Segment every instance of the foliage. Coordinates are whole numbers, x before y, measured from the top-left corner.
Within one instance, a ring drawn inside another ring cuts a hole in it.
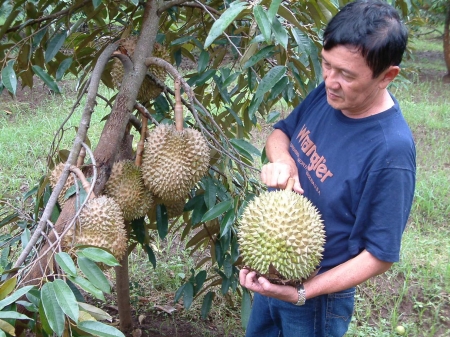
[[[151,118],[150,129],[160,123],[172,123],[173,92],[170,87],[171,79],[165,83],[155,82],[165,91],[155,99],[145,102],[135,115],[134,110],[138,90],[145,77],[155,78],[148,68],[152,63],[163,66],[173,80],[182,79],[184,109],[190,113],[184,120],[186,125],[199,129],[208,141],[212,152],[209,173],[192,190],[184,208],[183,225],[178,227],[184,239],[191,231],[195,232],[185,249],[209,251],[205,258],[192,269],[190,276],[177,292],[177,299],[183,297],[185,308],[189,307],[195,297],[203,295],[203,316],[207,315],[216,292],[238,291],[239,250],[236,237],[238,219],[247,201],[261,190],[255,175],[264,155],[247,141],[251,131],[261,119],[273,118],[276,104],[281,103],[292,109],[321,81],[320,55],[321,30],[340,4],[332,0],[312,0],[303,2],[271,1],[155,1],[122,1],[76,0],[72,2],[20,0],[3,4],[4,22],[0,27],[1,90],[6,90],[14,97],[18,85],[33,87],[38,77],[55,94],[63,93],[61,82],[68,74],[77,77],[78,98],[71,113],[86,94],[85,107],[72,149],[59,148],[64,123],[57,132],[49,157],[49,169],[61,161],[74,165],[82,147],[89,151],[89,124],[97,99],[105,99],[112,107],[94,152],[88,156],[89,160],[85,173],[91,175],[94,193],[100,194],[125,135],[131,134],[130,114],[137,118],[140,129],[143,116]],[[73,225],[80,208],[55,207],[57,196],[70,172],[67,166],[58,184],[51,190],[46,176],[26,197],[34,197],[35,211],[20,222],[21,234],[7,240],[7,245],[21,252],[17,261],[5,275],[37,269],[37,259],[57,260],[50,274],[56,279],[52,282],[45,282],[49,275],[41,275],[43,280],[34,290],[63,310],[53,312],[50,305],[42,305],[41,320],[34,327],[61,335],[65,329],[78,329],[97,335],[102,331],[92,321],[81,321],[72,295],[63,280],[67,279],[99,298],[107,290],[105,280],[98,271],[91,255],[77,256],[77,263],[86,278],[77,277],[67,255],[58,252],[60,239],[66,231],[65,220]],[[170,227],[165,206],[159,204],[146,217],[127,224],[130,235],[130,250],[138,244],[145,250],[151,263],[157,263],[150,244],[153,230],[163,239]],[[133,57],[115,55],[123,62],[125,73],[118,93],[110,99],[98,96],[99,79],[109,88],[114,88],[110,72],[112,64],[111,56],[117,48],[118,39],[138,34],[139,38]],[[167,61],[151,57],[156,41],[169,50]],[[20,214],[2,214],[1,225],[16,224]],[[405,16],[411,11],[411,3],[399,0],[395,2]],[[243,318],[248,314],[249,296],[244,291]],[[180,68],[189,60],[195,65],[182,75]],[[45,250],[50,241],[40,233],[44,232],[57,243]],[[71,193],[72,206],[82,193]],[[135,149],[129,147],[126,155],[135,157]],[[66,295],[70,300],[61,301],[60,294]],[[82,207],[83,199],[76,202]],[[30,253],[37,248],[38,254]]]

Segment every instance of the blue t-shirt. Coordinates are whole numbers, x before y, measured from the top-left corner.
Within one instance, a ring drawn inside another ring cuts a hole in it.
[[[403,117],[398,102],[394,99],[395,105],[387,111],[361,119],[348,118],[342,112],[331,107],[327,102],[324,83],[322,83],[285,119],[275,124],[274,128],[282,130],[291,139],[290,152],[297,164],[301,185],[305,192],[304,194],[318,209],[323,219],[326,233],[326,241],[323,259],[321,263],[321,273],[350,259],[365,249],[381,261],[392,262],[398,261],[402,234],[405,228],[412,204],[415,185],[415,147],[411,131]]]

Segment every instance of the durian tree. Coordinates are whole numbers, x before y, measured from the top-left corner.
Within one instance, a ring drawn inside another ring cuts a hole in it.
[[[205,256],[175,295],[177,301],[183,297],[187,309],[195,296],[204,301],[205,317],[215,296],[236,290],[242,294],[243,318],[248,312],[251,296],[238,286],[238,267],[241,263],[237,238],[237,222],[247,203],[264,188],[258,182],[259,166],[266,160],[264,153],[249,142],[252,130],[260,128],[262,122],[270,123],[278,119],[280,107],[289,110],[298,104],[321,81],[320,54],[322,28],[345,1],[325,0],[290,1],[139,0],[67,0],[3,1],[1,9],[5,20],[0,26],[0,88],[14,96],[19,86],[32,88],[40,80],[56,95],[61,93],[61,81],[68,77],[77,80],[77,100],[67,110],[68,119],[84,98],[82,117],[71,148],[64,149],[59,146],[65,126],[55,131],[55,139],[49,151],[48,171],[26,197],[35,200],[33,214],[25,219],[17,213],[1,214],[0,226],[22,222],[4,248],[8,254],[16,254],[15,262],[7,266],[0,292],[12,309],[20,311],[16,317],[16,333],[20,329],[18,322],[25,322],[23,327],[60,335],[69,330],[74,335],[86,333],[101,334],[105,326],[96,324],[92,308],[77,304],[76,288],[81,288],[100,300],[110,289],[101,270],[114,265],[121,331],[129,331],[131,323],[127,262],[128,254],[140,244],[153,264],[157,263],[150,244],[154,234],[164,238],[170,230],[180,230],[184,239],[194,232],[185,249],[204,251]],[[90,119],[98,104],[110,105],[97,145],[91,149]],[[114,231],[123,235],[112,243],[97,234]],[[112,98],[104,98],[98,91],[100,84],[114,91]],[[395,2],[406,17],[410,5],[409,1],[399,0]],[[93,228],[94,242],[82,237],[82,228]],[[31,236],[23,250],[19,244],[24,237],[21,231],[28,231]],[[50,310],[49,298],[60,307],[60,315]],[[180,162],[185,166],[166,177],[173,165]],[[133,145],[133,136],[141,136],[137,146]],[[187,62],[192,64],[187,71],[180,66]],[[88,313],[92,319],[81,319]],[[182,193],[176,190],[183,185]],[[31,317],[34,323],[27,325]]]

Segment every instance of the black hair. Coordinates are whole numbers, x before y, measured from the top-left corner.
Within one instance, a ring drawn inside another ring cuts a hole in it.
[[[336,46],[343,45],[353,46],[357,48],[373,73],[373,78],[377,77],[385,70],[392,65],[398,66],[402,59],[406,46],[408,38],[408,32],[396,9],[384,1],[378,0],[356,0],[343,7],[330,21],[325,30],[323,37],[323,46],[324,50],[330,50]]]

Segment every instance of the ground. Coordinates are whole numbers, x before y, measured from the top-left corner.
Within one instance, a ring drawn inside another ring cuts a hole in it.
[[[233,308],[229,308],[227,317],[211,315],[205,320],[201,320],[198,308],[186,313],[182,306],[173,304],[173,294],[162,294],[161,296],[166,297],[158,302],[163,304],[159,306],[149,305],[151,299],[142,297],[137,300],[140,302],[133,305],[133,331],[128,333],[127,336],[138,337],[145,337],[150,336],[154,337],[165,336],[177,337],[204,336],[228,336],[233,337],[242,336],[243,331],[240,327],[240,321],[238,305]],[[36,80],[37,85],[31,91],[29,88],[19,89],[15,99],[19,101],[25,101],[29,103],[31,108],[39,104],[46,97],[52,94],[48,89]],[[113,318],[111,324],[118,326],[119,320],[117,309],[114,305],[105,305],[101,303],[96,303],[91,299],[87,299],[109,313]],[[432,81],[441,81],[443,74],[436,71],[427,71],[418,73],[421,80]],[[402,287],[404,282],[390,283],[379,276],[378,281],[380,285],[380,289],[389,289],[389,291],[396,292],[395,287]],[[429,59],[443,57],[442,53],[430,52],[417,54],[415,57]],[[5,89],[0,97],[4,103],[12,99]],[[235,323],[232,331],[228,330],[230,325],[224,325],[224,319]],[[405,312],[410,312],[410,308],[405,307],[400,311]],[[0,111],[0,112],[8,114],[8,110]],[[114,293],[113,293],[111,302],[113,302]],[[66,91],[71,89],[67,86]]]

